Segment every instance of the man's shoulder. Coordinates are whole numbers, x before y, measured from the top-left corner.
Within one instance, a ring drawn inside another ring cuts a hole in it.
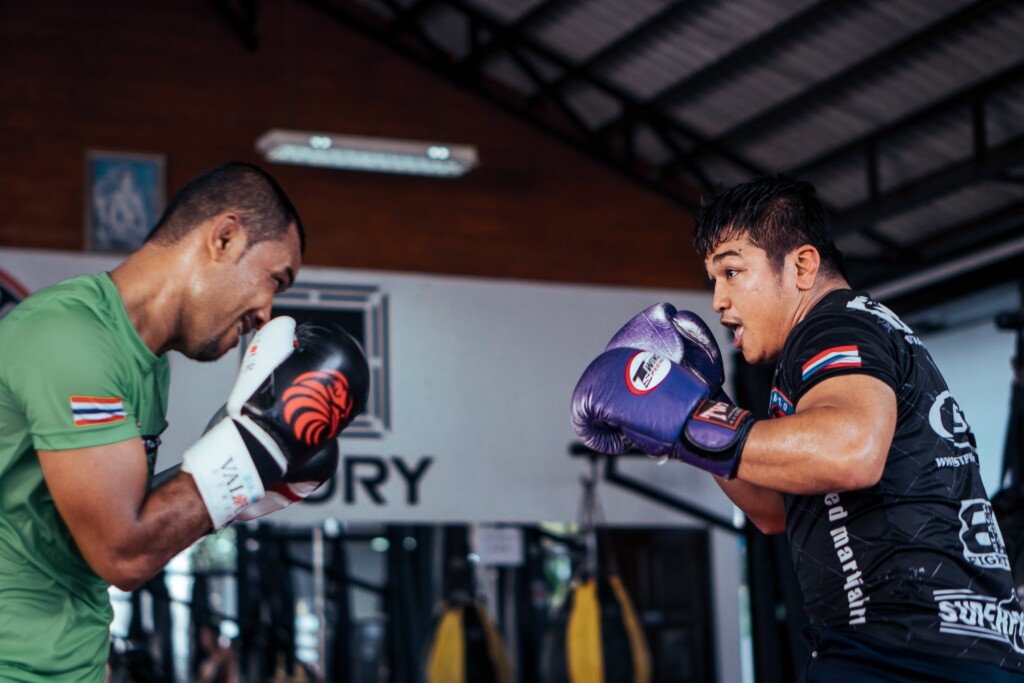
[[[881,373],[892,380],[892,364],[900,355],[898,336],[911,334],[895,314],[871,299],[866,293],[846,288],[833,290],[824,295],[787,336],[778,364],[782,380],[790,391],[796,391],[798,387],[808,388],[818,381],[839,374],[859,373],[868,374]]]
[[[98,361],[118,346],[118,334],[103,300],[102,284],[95,281],[98,276],[82,276],[40,290],[24,300],[0,321],[0,351],[5,361],[4,366],[8,369],[30,362],[37,372],[42,372],[43,364],[64,367],[78,359],[89,358]]]
[[[896,313],[880,302],[872,298],[867,292],[851,289],[837,289],[826,294],[794,328],[793,332],[797,333],[809,328],[828,328],[875,331],[901,336],[913,336],[913,330],[903,322]],[[792,338],[797,338],[800,334],[793,334]]]
[[[7,334],[34,333],[40,328],[57,325],[62,326],[75,325],[104,326],[109,318],[105,313],[105,293],[101,276],[79,276],[36,291],[15,307],[2,321],[3,329]]]

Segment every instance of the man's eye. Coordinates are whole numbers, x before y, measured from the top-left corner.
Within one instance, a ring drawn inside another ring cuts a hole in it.
[[[725,269],[724,272],[726,278],[731,279],[740,271],[733,269]]]

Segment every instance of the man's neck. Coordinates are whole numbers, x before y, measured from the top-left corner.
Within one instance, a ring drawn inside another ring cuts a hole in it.
[[[180,301],[185,283],[180,279],[189,275],[182,274],[179,261],[168,257],[167,248],[145,245],[109,272],[110,276],[120,295],[130,320],[140,338],[157,355],[164,353],[177,332],[176,328]]]
[[[794,325],[802,321],[811,310],[825,297],[832,292],[843,289],[851,289],[849,284],[842,276],[838,276],[817,281],[814,287],[803,292],[799,303],[797,307],[794,321]]]

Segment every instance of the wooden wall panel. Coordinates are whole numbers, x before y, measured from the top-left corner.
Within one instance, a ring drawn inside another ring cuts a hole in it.
[[[83,167],[87,148],[156,152],[167,155],[169,194],[203,170],[230,158],[262,163],[254,149],[255,139],[268,128],[279,127],[476,144],[482,166],[458,180],[426,179],[267,165],[293,198],[310,232],[306,263],[329,266],[582,283],[697,288],[705,286],[702,266],[689,245],[692,217],[684,210],[529,124],[355,32],[304,3],[285,0],[259,1],[258,51],[248,52],[208,0],[50,0],[42,3],[0,3],[0,245],[79,250],[83,243]]]

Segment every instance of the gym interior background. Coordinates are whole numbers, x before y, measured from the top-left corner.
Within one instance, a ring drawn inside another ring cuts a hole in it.
[[[187,681],[220,648],[237,663],[239,680],[425,681],[439,664],[446,604],[465,604],[457,639],[482,652],[497,680],[552,681],[570,598],[587,571],[622,582],[636,619],[606,584],[599,597],[617,616],[620,632],[602,646],[658,681],[786,680],[801,657],[800,612],[784,547],[746,527],[705,476],[640,458],[597,459],[577,446],[568,419],[568,398],[577,376],[605,339],[634,312],[658,300],[708,313],[710,300],[702,265],[688,244],[694,208],[714,186],[776,169],[796,172],[816,182],[833,212],[854,285],[866,287],[910,323],[935,355],[977,435],[990,496],[1018,469],[1014,364],[1019,348],[1024,150],[1024,7],[1013,1],[920,0],[911,2],[570,0],[106,0],[95,2],[0,3],[0,268],[7,305],[26,291],[117,264],[119,252],[90,243],[88,161],[96,151],[160,157],[166,196],[201,171],[230,158],[265,164],[288,191],[306,222],[309,244],[298,286],[278,301],[278,311],[335,316],[365,343],[374,371],[370,410],[341,440],[342,470],[320,499],[257,526],[239,526],[205,540],[135,595],[116,595],[114,676],[121,680]],[[259,136],[277,128],[474,145],[480,165],[456,180],[267,164],[254,147]],[[157,468],[172,465],[227,394],[237,357],[202,367],[173,357],[171,425]],[[737,395],[763,401],[760,373],[728,358]]]

